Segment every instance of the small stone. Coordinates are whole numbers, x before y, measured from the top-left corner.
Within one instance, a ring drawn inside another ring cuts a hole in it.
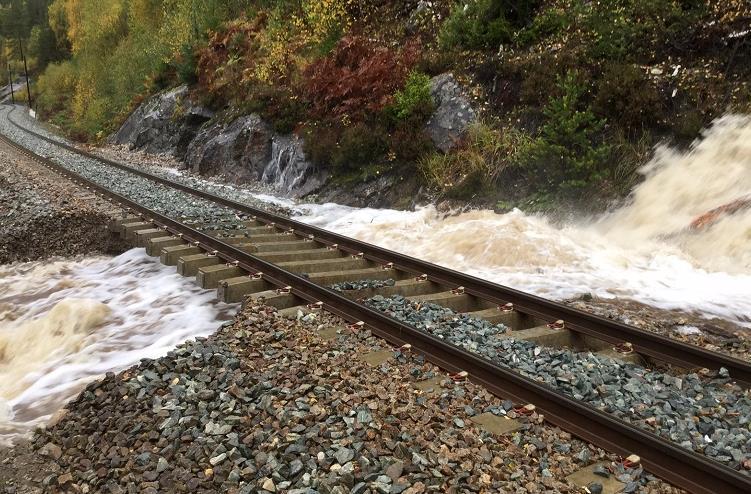
[[[226,453],[222,453],[212,458],[211,457],[209,461],[212,466],[215,466],[221,463],[227,458],[227,454]]]
[[[276,492],[276,486],[273,480],[269,478],[267,478],[263,481],[262,486],[262,488],[267,491],[272,492]]]
[[[290,477],[295,477],[302,471],[304,467],[302,461],[298,460],[300,459],[294,459],[290,464],[290,469],[289,473]]]
[[[43,446],[40,450],[40,454],[47,456],[57,461],[62,455],[62,449],[54,443],[50,442]]]
[[[360,423],[365,424],[369,424],[372,420],[372,416],[369,410],[360,410],[357,414],[357,419]]]
[[[590,494],[600,494],[603,492],[603,488],[602,484],[595,482],[588,484],[587,489],[588,490]]]
[[[396,461],[387,467],[384,472],[390,479],[394,482],[402,476],[403,471],[404,467],[404,463],[401,461]]]
[[[602,465],[598,465],[593,468],[592,473],[599,476],[606,478],[610,478],[610,474]]]
[[[57,481],[58,485],[62,486],[67,484],[73,481],[73,476],[69,473],[67,472],[63,474],[59,476],[58,475]]]
[[[340,448],[334,455],[338,463],[342,465],[348,462],[354,458],[354,451],[350,449],[346,448]]]
[[[368,488],[368,485],[364,482],[359,482],[350,490],[350,494],[361,494],[365,492]]]

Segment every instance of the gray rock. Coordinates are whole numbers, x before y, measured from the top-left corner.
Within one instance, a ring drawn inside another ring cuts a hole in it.
[[[193,103],[188,96],[188,87],[184,85],[173,89],[162,92],[150,98],[139,106],[126,120],[117,132],[111,136],[110,141],[116,144],[127,144],[131,149],[144,150],[150,153],[158,153],[169,154],[180,158],[184,156],[189,143],[195,136],[200,126],[214,116],[213,112],[200,105]]]
[[[587,486],[588,491],[592,494],[600,494],[603,492],[603,488],[602,484],[595,482],[591,483]]]
[[[206,434],[215,435],[224,435],[230,433],[232,429],[232,425],[226,424],[219,424],[210,422],[205,425],[204,430]]]
[[[396,482],[402,475],[404,468],[404,463],[401,461],[396,461],[387,467],[384,472],[392,481],[392,482]]]
[[[215,466],[223,462],[227,457],[227,453],[222,453],[212,458],[211,457],[209,461],[212,466]]]
[[[435,111],[426,125],[426,129],[436,147],[442,151],[447,152],[459,143],[467,127],[478,118],[464,91],[451,73],[445,73],[431,78],[431,93],[435,106]]]
[[[336,452],[334,456],[340,465],[344,465],[345,464],[354,458],[354,451],[348,448],[341,448]]]
[[[271,158],[272,130],[258,115],[252,114],[236,118],[225,125],[212,123],[203,126],[195,138],[188,146],[185,158],[186,165],[194,172],[202,174],[224,174],[236,180],[260,180],[264,169]]]
[[[365,492],[368,488],[368,486],[365,482],[361,482],[357,484],[350,490],[350,494],[361,494]]]
[[[304,142],[302,138],[292,135],[274,135],[271,144],[271,154],[260,179],[265,183],[272,185],[283,194],[300,197],[313,192],[318,189],[325,183],[326,177],[325,173],[317,171],[313,164],[306,159],[303,148]]]
[[[40,454],[47,456],[55,460],[59,459],[62,454],[62,449],[52,442],[48,443],[39,450]]]

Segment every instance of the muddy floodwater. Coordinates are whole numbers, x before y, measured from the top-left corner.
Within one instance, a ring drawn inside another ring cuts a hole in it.
[[[231,318],[234,307],[214,301],[215,291],[199,289],[191,279],[176,274],[174,268],[161,265],[156,258],[147,257],[143,249],[134,249],[114,258],[94,258],[27,263],[0,266],[0,443],[7,443],[43,423],[89,382],[106,372],[122,370],[144,358],[157,358],[188,338],[212,334],[223,321]]]

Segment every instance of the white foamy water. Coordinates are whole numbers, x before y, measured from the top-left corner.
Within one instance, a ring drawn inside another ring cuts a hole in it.
[[[146,255],[143,249],[134,249],[114,258],[96,258],[0,266],[0,443],[7,443],[43,423],[89,382],[107,372],[122,370],[144,358],[157,358],[189,338],[212,334],[223,321],[229,319],[234,307],[214,301],[216,291],[199,289],[192,280],[176,274],[174,267],[167,267]]]
[[[751,208],[724,217],[707,228],[695,232],[687,228],[693,219],[713,209],[751,194],[751,117],[729,116],[718,120],[688,152],[681,153],[667,148],[658,149],[653,159],[642,171],[646,180],[635,189],[629,205],[596,219],[560,225],[553,224],[544,217],[526,214],[518,210],[505,214],[477,211],[453,215],[440,214],[432,205],[413,212],[348,207],[332,204],[298,206],[299,220],[503,284],[554,299],[562,299],[588,292],[600,297],[633,299],[661,308],[683,310],[726,319],[751,327]]]

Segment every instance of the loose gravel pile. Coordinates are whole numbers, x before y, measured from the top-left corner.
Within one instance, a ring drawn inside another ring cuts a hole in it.
[[[469,418],[482,412],[514,414],[511,403],[501,401],[474,384],[443,379],[444,390],[435,394],[417,391],[413,383],[441,374],[417,355],[395,351],[392,359],[374,368],[355,356],[383,348],[383,342],[364,331],[353,334],[343,329],[334,340],[324,340],[316,332],[332,325],[343,327],[341,321],[327,314],[318,314],[311,323],[279,317],[272,309],[249,305],[233,324],[226,325],[213,337],[184,344],[160,359],[144,361],[139,365],[91,384],[69,407],[62,420],[37,436],[33,447],[54,459],[60,470],[42,479],[48,490],[59,488],[75,492],[145,492],[313,493],[531,492],[571,492],[575,489],[564,477],[596,461],[615,461],[612,457],[547,424],[536,414],[520,418],[522,429],[506,436],[493,435],[475,426]],[[678,492],[638,469],[615,468],[617,477],[626,482],[626,492]]]
[[[651,370],[592,353],[542,347],[527,341],[517,340],[502,326],[492,326],[486,321],[471,318],[434,304],[416,304],[401,296],[386,297],[376,296],[367,300],[366,304],[413,326],[537,380],[563,392],[568,395],[667,438],[685,448],[700,452],[718,461],[748,473],[751,469],[751,392],[732,382],[724,368],[716,373],[693,373],[677,376]]]
[[[391,279],[382,280],[362,279],[364,280],[352,281],[347,281],[331,285],[331,289],[338,291],[344,291],[368,289],[369,288],[376,289],[395,285],[395,280]]]
[[[0,178],[0,263],[37,260],[54,256],[71,256],[83,254],[116,254],[125,250],[125,246],[107,230],[108,224],[114,219],[122,215],[122,211],[111,204],[90,194],[83,194],[79,188],[19,153],[7,144],[0,143],[0,161],[3,169]]]
[[[145,184],[157,185],[152,182],[92,159],[86,158],[48,143],[20,130],[7,121],[9,110],[3,110],[0,120],[0,130],[21,144],[36,149],[44,150],[43,154],[68,168],[112,189],[112,184],[125,180],[133,183],[123,189],[123,195],[135,198],[149,198],[139,193]],[[288,216],[291,209],[281,205],[262,201],[252,194],[269,193],[267,189],[259,186],[242,188],[210,181],[187,174],[178,173],[175,169],[169,168],[150,161],[142,153],[125,153],[121,150],[115,154],[111,151],[104,153],[105,157],[113,155],[129,166],[178,183],[253,207]],[[10,117],[15,122],[22,126],[56,141],[70,145],[74,145],[66,140],[49,132],[23,112],[15,109]],[[187,195],[179,191],[167,192],[173,189],[158,184],[156,192],[159,196],[148,202],[161,212],[177,197]],[[203,211],[186,207],[184,199],[175,204],[175,212],[183,217],[201,216]],[[188,195],[190,206],[204,207],[208,202]],[[116,173],[112,180],[99,181],[110,174],[110,170]],[[88,175],[80,170],[86,170],[92,175]]]

